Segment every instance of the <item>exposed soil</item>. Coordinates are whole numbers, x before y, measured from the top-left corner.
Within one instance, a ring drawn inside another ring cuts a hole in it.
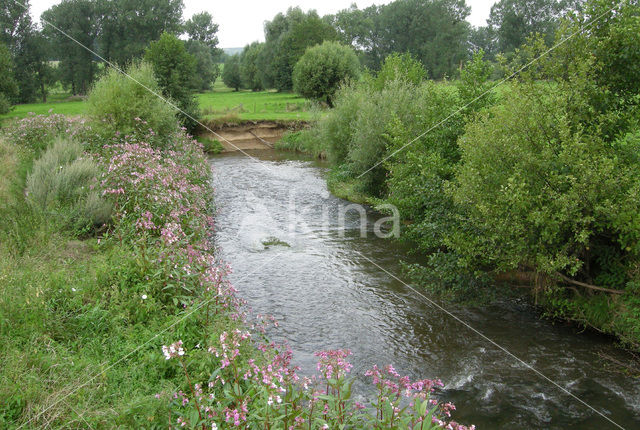
[[[257,149],[271,149],[275,143],[280,140],[286,131],[297,130],[307,127],[307,123],[298,121],[292,122],[260,121],[256,122],[246,122],[239,124],[222,124],[214,128],[210,128],[215,132],[206,131],[202,134],[203,136],[220,141],[224,147],[224,152],[231,152],[240,150]]]

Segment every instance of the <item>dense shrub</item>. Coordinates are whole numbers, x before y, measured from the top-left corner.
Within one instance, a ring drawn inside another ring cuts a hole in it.
[[[96,186],[100,170],[97,164],[83,152],[81,144],[68,140],[58,140],[35,161],[32,171],[27,178],[26,191],[28,202],[35,208],[47,216],[51,216],[64,227],[71,228],[78,232],[84,232],[89,228],[105,224],[111,216],[111,205],[101,198]]]
[[[143,125],[148,129],[152,129],[156,134],[151,141],[163,146],[177,129],[177,123],[175,110],[155,94],[161,94],[161,90],[155,78],[152,67],[147,62],[133,63],[126,71],[131,78],[123,75],[114,69],[110,69],[95,85],[90,94],[87,104],[87,112],[92,122],[92,127],[101,135],[108,139],[118,135],[126,135],[132,133]]]
[[[309,48],[296,64],[293,73],[293,87],[296,92],[305,97],[324,102],[331,106],[333,105],[333,98],[340,85],[351,80],[355,80],[359,74],[360,63],[353,49],[337,42],[326,41],[322,44]]]
[[[373,80],[373,85],[376,90],[381,90],[389,83],[397,80],[401,80],[414,85],[418,85],[425,80],[427,76],[427,72],[422,64],[409,53],[399,54],[401,53],[393,53],[386,57],[379,71]]]

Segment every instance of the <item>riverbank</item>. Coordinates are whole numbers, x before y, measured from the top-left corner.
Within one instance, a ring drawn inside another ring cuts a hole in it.
[[[0,142],[1,195],[0,220],[0,358],[4,364],[0,371],[0,425],[29,428],[77,426],[94,428],[120,426],[130,428],[178,426],[192,428],[219,426],[259,427],[283,424],[286,428],[345,424],[357,428],[369,428],[377,416],[390,422],[401,420],[410,428],[428,418],[429,429],[449,424],[450,404],[428,401],[441,385],[436,379],[411,382],[388,370],[373,368],[373,380],[404,384],[402,393],[382,384],[378,390],[389,400],[361,408],[350,395],[348,350],[317,351],[320,372],[313,381],[298,376],[287,348],[269,342],[263,333],[273,322],[270,318],[249,319],[228,278],[229,267],[219,260],[210,238],[214,227],[210,170],[201,145],[179,130],[160,136],[148,124],[162,118],[124,118],[131,131],[126,135],[103,127],[103,121],[51,115],[28,117],[7,128]],[[414,399],[416,408],[396,412],[402,396]],[[256,267],[244,276],[255,276]],[[105,79],[121,80],[117,74]],[[467,429],[454,423],[451,428]]]

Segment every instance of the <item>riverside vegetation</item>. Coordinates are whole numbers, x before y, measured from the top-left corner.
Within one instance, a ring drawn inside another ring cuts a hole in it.
[[[31,116],[8,125],[0,140],[1,197],[0,216],[0,360],[0,425],[4,428],[74,427],[187,428],[437,428],[466,429],[449,418],[455,406],[438,400],[433,394],[443,385],[437,380],[410,381],[388,366],[366,372],[379,394],[367,404],[356,403],[352,397],[348,350],[318,351],[318,374],[312,377],[299,377],[291,363],[291,351],[269,342],[263,332],[272,319],[250,320],[227,277],[230,268],[218,259],[209,239],[214,226],[210,169],[200,144],[185,133],[173,111],[159,99],[139,90],[139,84],[113,71],[99,80],[88,100],[88,117],[70,119],[61,115]],[[135,62],[127,72],[152,91],[160,91],[150,65]]]
[[[503,57],[500,63],[507,77],[535,58],[540,59],[497,89],[489,79],[493,70],[480,50],[461,72],[460,80],[448,84],[427,81],[421,64],[407,55],[388,56],[379,72],[342,88],[335,97],[335,107],[310,130],[289,134],[278,146],[326,156],[333,165],[327,184],[337,196],[373,204],[390,203],[397,207],[406,226],[402,234],[423,262],[404,265],[409,279],[451,300],[476,301],[511,293],[506,278],[525,285],[549,316],[563,318],[617,337],[625,347],[640,351],[640,225],[639,212],[640,90],[640,19],[636,3],[595,0],[586,3],[583,13],[572,14],[560,22],[554,41],[548,42],[535,34],[508,60]]]

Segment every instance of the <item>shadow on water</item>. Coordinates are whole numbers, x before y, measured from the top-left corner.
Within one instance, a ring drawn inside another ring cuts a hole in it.
[[[363,372],[374,365],[393,364],[400,372],[416,378],[441,378],[446,384],[444,397],[457,405],[456,419],[486,429],[537,428],[562,429],[600,429],[613,427],[610,423],[441,311],[431,305],[378,267],[400,276],[399,259],[408,259],[407,249],[395,243],[369,235],[361,239],[358,214],[348,213],[343,227],[338,222],[340,208],[349,203],[329,195],[324,179],[325,166],[300,156],[297,160],[274,151],[261,151],[251,154],[262,159],[262,164],[235,152],[211,158],[218,208],[216,241],[224,257],[233,267],[232,281],[254,312],[274,315],[280,323],[280,329],[269,334],[275,341],[288,343],[294,351],[295,363],[311,374],[315,366],[314,351],[346,347],[353,351],[354,374],[360,382],[358,392],[367,393]],[[478,308],[468,308],[445,305],[448,310],[571,392],[627,429],[640,428],[640,381],[608,370],[597,354],[601,352],[624,360],[623,353],[615,348],[609,339],[592,334],[578,333],[572,327],[543,320],[526,303],[506,302]],[[378,216],[370,211],[367,215],[372,224]]]

